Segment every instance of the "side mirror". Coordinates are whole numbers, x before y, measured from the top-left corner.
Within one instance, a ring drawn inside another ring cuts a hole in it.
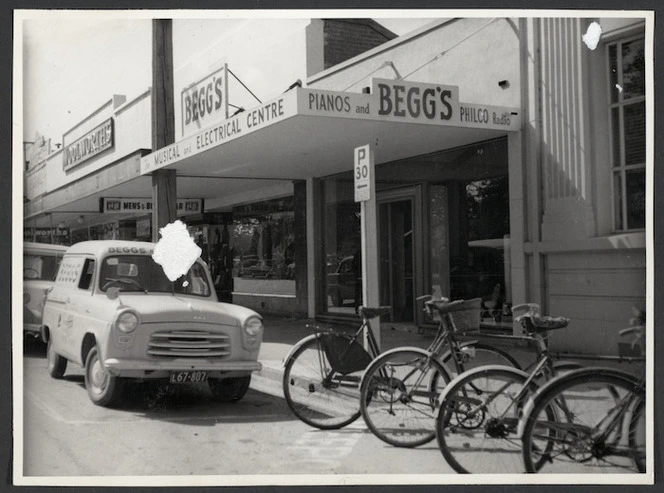
[[[111,287],[107,289],[106,293],[107,297],[111,300],[113,300],[117,299],[119,295],[120,289],[119,287]]]

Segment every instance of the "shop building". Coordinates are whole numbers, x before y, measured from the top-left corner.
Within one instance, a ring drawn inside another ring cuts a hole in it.
[[[176,143],[151,153],[149,93],[129,101],[115,97],[64,136],[62,149],[47,156],[44,166],[27,171],[26,227],[70,227],[72,240],[97,237],[138,238],[150,233],[151,173],[158,169],[175,169],[182,215],[203,249],[222,298],[260,310],[332,319],[352,318],[360,296],[360,204],[354,201],[353,149],[369,144],[374,159],[376,219],[369,227],[377,239],[376,300],[393,308],[388,324],[425,324],[417,297],[429,293],[457,298],[483,297],[483,324],[519,333],[508,315],[510,304],[540,302],[545,312],[572,318],[568,331],[551,339],[555,350],[610,354],[618,352],[618,330],[628,322],[631,306],[644,307],[646,264],[645,217],[645,23],[643,19],[483,19],[441,19],[409,34],[395,38],[369,21],[314,20],[284,34],[274,47],[297,46],[280,93],[265,102],[227,107],[223,102],[233,101],[233,60],[210,48],[175,73]],[[375,40],[360,53],[348,52],[340,58],[334,43],[357,38]],[[592,20],[604,28],[599,46],[592,51],[581,39]],[[109,118],[112,145],[79,158],[77,151],[108,145]],[[301,84],[286,84],[299,77]]]

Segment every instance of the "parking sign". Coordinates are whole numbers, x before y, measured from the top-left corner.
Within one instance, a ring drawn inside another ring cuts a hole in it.
[[[366,145],[361,147],[355,148],[354,153],[354,180],[355,202],[360,202],[370,200],[371,196],[371,184],[372,162],[370,145]]]

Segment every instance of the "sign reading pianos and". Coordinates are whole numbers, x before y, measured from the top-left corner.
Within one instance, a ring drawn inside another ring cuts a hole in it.
[[[65,171],[75,167],[87,160],[112,147],[114,142],[114,133],[113,118],[109,119],[85,134],[73,142],[69,143],[65,140],[63,143],[63,167]]]
[[[101,199],[101,212],[114,214],[117,213],[125,214],[132,213],[151,213],[153,209],[153,202],[151,198],[113,198],[105,197]],[[203,199],[177,199],[177,215],[194,214],[198,214],[203,212]]]

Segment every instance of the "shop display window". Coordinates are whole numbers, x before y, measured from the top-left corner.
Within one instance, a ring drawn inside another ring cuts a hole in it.
[[[295,262],[294,207],[293,196],[280,199],[276,199],[235,207],[233,211],[233,223],[228,226],[230,239],[230,249],[228,253],[233,260],[232,271],[232,276],[249,279],[295,280]]]
[[[449,224],[450,228],[450,294],[453,299],[466,299],[480,297],[483,301],[483,318],[496,321],[501,321],[503,314],[508,314],[511,300],[509,254],[509,213],[508,180],[507,175],[492,178],[462,182],[448,183],[449,200],[450,214]]]
[[[352,177],[349,173],[326,179],[324,183],[324,204],[325,266],[326,272],[325,285],[326,299],[325,306],[328,313],[340,313],[353,314],[361,301],[361,267],[360,204],[354,201],[354,191]]]

